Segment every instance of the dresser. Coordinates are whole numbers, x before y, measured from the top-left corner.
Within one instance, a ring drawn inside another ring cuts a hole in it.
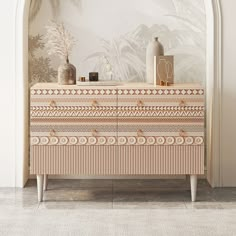
[[[30,172],[37,175],[38,197],[39,201],[43,201],[43,190],[46,190],[48,175],[111,176],[115,176],[160,175],[189,175],[192,201],[196,201],[197,181],[197,176],[204,174],[204,118],[205,114],[204,97],[204,89],[201,85],[190,84],[176,85],[165,87],[155,87],[150,85],[133,83],[114,86],[62,86],[52,83],[38,83],[31,88],[30,109]]]

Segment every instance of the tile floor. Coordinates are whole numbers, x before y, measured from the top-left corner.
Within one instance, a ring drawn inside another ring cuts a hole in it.
[[[236,188],[213,189],[203,180],[199,180],[198,191],[198,201],[193,204],[190,200],[190,192],[189,181],[183,180],[49,180],[48,191],[45,191],[44,202],[38,204],[37,197],[36,181],[31,180],[24,189],[0,188],[0,236],[95,236],[236,236]]]
[[[190,189],[189,182],[185,180],[176,180],[49,180],[48,190],[44,194],[44,202],[40,203],[37,202],[36,180],[30,180],[24,189],[0,188],[0,209],[76,209],[82,208],[85,209],[236,209],[236,188],[222,188],[212,189],[205,180],[199,180],[198,187],[197,202],[193,203],[190,200]]]

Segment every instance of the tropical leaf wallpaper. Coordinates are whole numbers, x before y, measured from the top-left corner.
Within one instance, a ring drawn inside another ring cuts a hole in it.
[[[29,23],[29,76],[31,85],[37,82],[51,82],[56,81],[58,66],[63,62],[58,58],[53,56],[49,56],[45,48],[45,35],[46,31],[45,27],[50,20],[63,22],[76,39],[77,43],[73,50],[70,60],[77,68],[77,72],[78,76],[84,76],[88,77],[88,73],[92,71],[98,71],[100,75],[100,79],[107,80],[130,81],[145,81],[146,62],[146,48],[150,40],[154,37],[158,36],[165,49],[165,55],[175,55],[175,83],[192,82],[204,83],[206,71],[206,22],[204,0],[195,1],[191,0],[88,0],[31,0]]]

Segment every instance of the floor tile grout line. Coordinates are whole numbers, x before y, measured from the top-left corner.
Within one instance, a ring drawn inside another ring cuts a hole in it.
[[[188,209],[186,201],[184,201],[185,210],[186,209]]]

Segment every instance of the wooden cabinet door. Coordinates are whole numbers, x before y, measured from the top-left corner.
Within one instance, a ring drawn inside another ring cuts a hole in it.
[[[203,172],[204,166],[204,91],[201,87],[183,88],[173,88],[170,87],[162,89],[118,89],[118,143],[119,153],[117,161],[118,173],[135,174],[189,174],[189,172]],[[189,168],[182,167],[187,165]]]
[[[91,175],[108,175],[114,173],[114,162],[116,155],[116,151],[115,146],[117,142],[117,98],[116,89],[110,88],[103,89],[86,87],[69,89],[58,88],[55,84],[55,88],[45,89],[31,89],[31,104],[30,117],[31,123],[30,127],[31,131],[31,173],[43,172],[49,174],[68,174]]]

